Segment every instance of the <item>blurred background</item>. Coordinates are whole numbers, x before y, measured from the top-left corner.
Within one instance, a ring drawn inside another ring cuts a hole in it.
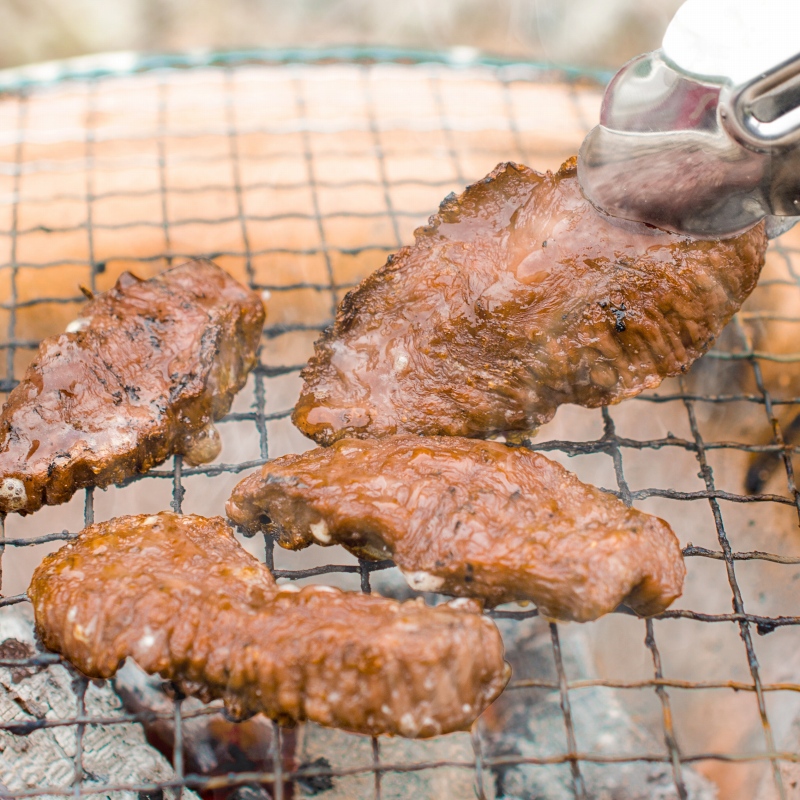
[[[681,0],[424,0],[173,0],[1,0],[0,5],[0,69],[35,62],[117,50],[157,52],[308,45],[383,45],[438,50],[465,47],[500,56],[551,63],[614,69],[634,55],[658,47],[664,30]]]

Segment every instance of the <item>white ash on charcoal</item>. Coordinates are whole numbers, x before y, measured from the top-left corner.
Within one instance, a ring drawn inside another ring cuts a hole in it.
[[[544,758],[562,755],[568,751],[564,719],[558,690],[546,688],[506,689],[480,719],[485,759]],[[644,727],[637,725],[623,706],[615,690],[601,687],[589,687],[568,693],[579,751],[608,755],[667,752],[663,740],[658,740]],[[580,771],[588,800],[679,800],[670,764],[638,762],[607,764],[580,762]],[[575,794],[570,764],[523,764],[485,768],[484,792],[497,800],[529,800],[534,797],[552,800],[574,800]],[[549,625],[543,618],[533,617],[519,620],[497,619],[506,649],[505,659],[512,665],[512,682],[526,679],[557,683],[558,679]],[[586,626],[559,625],[563,666],[570,681],[597,677]],[[685,765],[681,772],[689,800],[717,800],[717,790],[713,783]],[[401,599],[417,596],[394,570],[373,574],[372,584],[380,593]],[[429,603],[447,599],[437,595],[426,594]]]
[[[477,796],[475,789],[475,769],[471,767],[454,767],[447,764],[429,769],[381,773],[380,782],[380,800],[440,800],[444,798],[471,798]],[[369,767],[373,762],[372,739],[307,723],[299,728],[297,734],[297,761],[308,768],[337,771]],[[381,763],[409,765],[437,762],[473,763],[475,758],[470,735],[466,733],[455,733],[426,740],[380,737],[379,742],[379,758]],[[298,780],[295,785],[295,798],[318,798],[322,800],[348,800],[374,797],[375,777],[372,771],[342,776],[314,776],[309,769],[309,775]],[[485,773],[484,796],[487,800],[495,800],[491,776]]]
[[[0,666],[0,791],[12,793],[35,789],[71,789],[75,778],[75,757],[78,745],[79,728],[76,724],[36,728],[40,724],[75,718],[79,714],[80,693],[85,686],[85,713],[87,717],[110,718],[126,716],[121,702],[109,686],[88,682],[66,666],[56,663],[42,666]],[[113,725],[86,725],[82,733],[82,786],[119,785],[141,786],[171,780],[175,777],[171,765],[159,752],[148,744],[141,724],[127,722]],[[0,659],[27,660],[43,653],[34,633],[30,608],[12,607],[0,610]],[[167,788],[150,792],[124,791],[104,792],[102,796],[111,800],[173,799],[178,797],[177,791]],[[198,800],[194,792],[184,789],[184,800]]]
[[[487,757],[543,758],[568,753],[564,715],[561,710],[559,691],[547,688],[524,688],[506,691],[483,715]],[[601,686],[569,691],[569,703],[579,751],[605,755],[666,753],[666,745],[636,723],[622,706],[616,691]],[[587,797],[596,800],[674,800],[679,797],[670,764],[639,762],[604,764],[581,761],[579,766]],[[557,682],[558,678],[549,624],[544,620],[536,617],[522,620],[497,620],[506,646],[506,658],[513,667],[512,681],[528,679]],[[570,764],[540,765],[521,764],[493,769],[497,800],[524,800],[541,797],[550,800],[572,800],[575,796]],[[596,677],[585,635],[581,627],[560,625],[559,632],[564,672],[572,681]],[[688,800],[715,800],[718,791],[712,783],[684,765],[682,775]]]

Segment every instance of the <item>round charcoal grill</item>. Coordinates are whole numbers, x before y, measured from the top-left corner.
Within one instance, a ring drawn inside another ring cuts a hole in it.
[[[289,421],[302,366],[345,292],[403,246],[448,193],[484,176],[501,160],[552,170],[574,153],[599,114],[603,75],[490,61],[460,63],[425,53],[285,51],[155,59],[115,56],[0,73],[0,391],[11,391],[42,338],[64,330],[88,292],[107,291],[125,269],[147,278],[188,256],[206,256],[265,295],[268,314],[258,366],[220,426],[224,451],[214,464],[189,469],[179,457],[124,485],[80,494],[68,504],[6,519],[0,533],[0,633],[30,612],[25,592],[33,567],[92,520],[165,509],[215,515],[242,474],[274,457],[311,447]],[[91,735],[114,736],[125,724],[154,718],[116,706],[99,716],[87,698],[96,687],[78,678],[67,712],[18,699],[26,676],[52,668],[59,657],[0,649],[0,796],[157,797],[164,793],[287,798],[594,797],[613,784],[627,788],[615,797],[636,797],[633,774],[645,775],[657,797],[790,797],[798,776],[800,681],[798,586],[800,504],[792,467],[794,403],[800,403],[800,357],[793,345],[800,319],[800,234],[791,231],[772,244],[760,286],[711,352],[686,376],[608,410],[565,408],[529,442],[589,481],[669,521],[686,549],[687,592],[654,621],[619,612],[586,626],[549,624],[531,606],[494,610],[516,671],[499,710],[489,710],[470,733],[421,742],[360,737],[303,726],[291,732],[270,727],[268,769],[244,762],[220,776],[191,772],[182,748],[190,720],[221,716],[219,705],[191,710],[178,698],[162,716],[176,725],[171,766],[158,780],[90,769]],[[260,539],[241,540],[284,581],[328,582],[353,590],[404,593],[391,562],[360,563],[338,547],[287,553]],[[56,731],[61,769],[51,769],[40,757],[15,784],[13,756],[24,739],[29,754]],[[772,453],[776,469],[759,494],[745,493],[745,476],[753,458]]]

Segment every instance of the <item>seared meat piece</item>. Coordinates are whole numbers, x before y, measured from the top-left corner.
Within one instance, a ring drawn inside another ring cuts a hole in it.
[[[232,714],[241,717],[260,711],[283,723],[307,719],[361,733],[424,737],[466,728],[501,691],[509,677],[499,633],[491,621],[474,612],[478,605],[428,607],[420,602],[401,603],[377,596],[348,593],[325,586],[276,586],[268,569],[242,549],[224,520],[166,513],[123,517],[86,528],[77,539],[46,558],[36,570],[28,592],[34,606],[37,628],[46,646],[62,654],[88,677],[108,678],[129,655],[148,673],[157,672],[205,700],[221,696]]]
[[[416,230],[416,244],[401,250],[341,302],[334,326],[324,334],[302,375],[305,383],[294,414],[295,425],[322,445],[346,436],[377,437],[398,433],[483,437],[494,432],[526,432],[548,421],[562,402],[592,407],[614,403],[658,385],[665,377],[684,372],[711,344],[754,287],[763,263],[766,241],[762,223],[743,235],[724,241],[702,241],[613,220],[596,211],[581,195],[573,158],[556,173],[541,175],[523,166],[504,164],[458,197],[448,196],[428,226]]]
[[[211,461],[220,451],[219,437],[212,423],[226,414],[254,365],[265,314],[261,299],[211,262],[196,260],[166,271],[152,280],[143,281],[124,272],[114,288],[90,301],[67,333],[44,340],[20,384],[12,391],[0,415],[0,511],[34,512],[44,504],[64,503],[81,487],[110,485],[147,470],[174,453],[182,453],[191,464]]]
[[[231,520],[244,529],[273,531],[282,546],[296,550],[315,542],[325,545],[340,543],[361,558],[393,558],[413,589],[482,598],[492,605],[513,601],[533,600],[544,615],[557,619],[589,621],[611,611],[623,602],[642,616],[660,613],[681,593],[685,571],[681,549],[670,527],[663,520],[627,507],[612,495],[584,484],[558,464],[537,453],[492,442],[459,438],[400,435],[377,440],[341,440],[335,446],[277,459],[237,484],[226,509]]]

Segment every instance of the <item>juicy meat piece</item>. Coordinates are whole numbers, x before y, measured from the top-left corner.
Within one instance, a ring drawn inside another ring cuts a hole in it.
[[[241,548],[223,519],[165,514],[122,517],[86,528],[77,539],[45,559],[35,572],[28,593],[34,606],[37,629],[47,647],[58,652],[89,677],[109,678],[129,655],[148,673],[157,672],[205,700],[222,697],[232,714],[241,717],[260,711],[284,724],[305,719],[366,734],[388,733],[424,737],[466,728],[501,691],[509,677],[500,636],[492,621],[474,612],[478,605],[428,607],[416,601],[401,603],[377,596],[348,593],[326,586],[277,586],[267,568]]]
[[[92,299],[66,333],[45,339],[21,382],[10,394],[0,416],[0,511],[32,512],[46,504],[62,504],[83,486],[106,486],[145,471],[175,453],[183,453],[191,464],[214,460],[221,446],[213,422],[225,415],[254,365],[265,314],[259,295],[242,286],[210,261],[194,260],[167,271],[146,282],[124,272],[113,289]]]
[[[416,230],[416,244],[402,249],[341,302],[334,325],[320,339],[302,377],[306,381],[294,413],[295,425],[322,445],[344,437],[378,437],[396,433],[482,437],[495,432],[526,432],[550,420],[561,403],[594,407],[614,403],[656,386],[666,377],[683,372],[705,351],[754,287],[763,263],[766,241],[763,224],[738,237],[723,241],[702,241],[610,219],[594,209],[581,195],[573,158],[556,173],[542,175],[523,166],[504,164],[458,197],[448,196],[428,226]]]
[[[685,568],[679,542],[665,521],[628,507],[615,497],[583,483],[558,464],[537,453],[492,442],[452,437],[422,437],[400,435],[377,440],[343,440],[330,447],[276,459],[237,484],[226,508],[229,518],[244,529],[272,531],[282,546],[296,550],[313,543],[342,544],[355,554],[367,558],[393,558],[413,589],[480,598],[492,605],[532,599],[547,618],[590,621],[625,603],[642,616],[661,613],[682,591]]]

